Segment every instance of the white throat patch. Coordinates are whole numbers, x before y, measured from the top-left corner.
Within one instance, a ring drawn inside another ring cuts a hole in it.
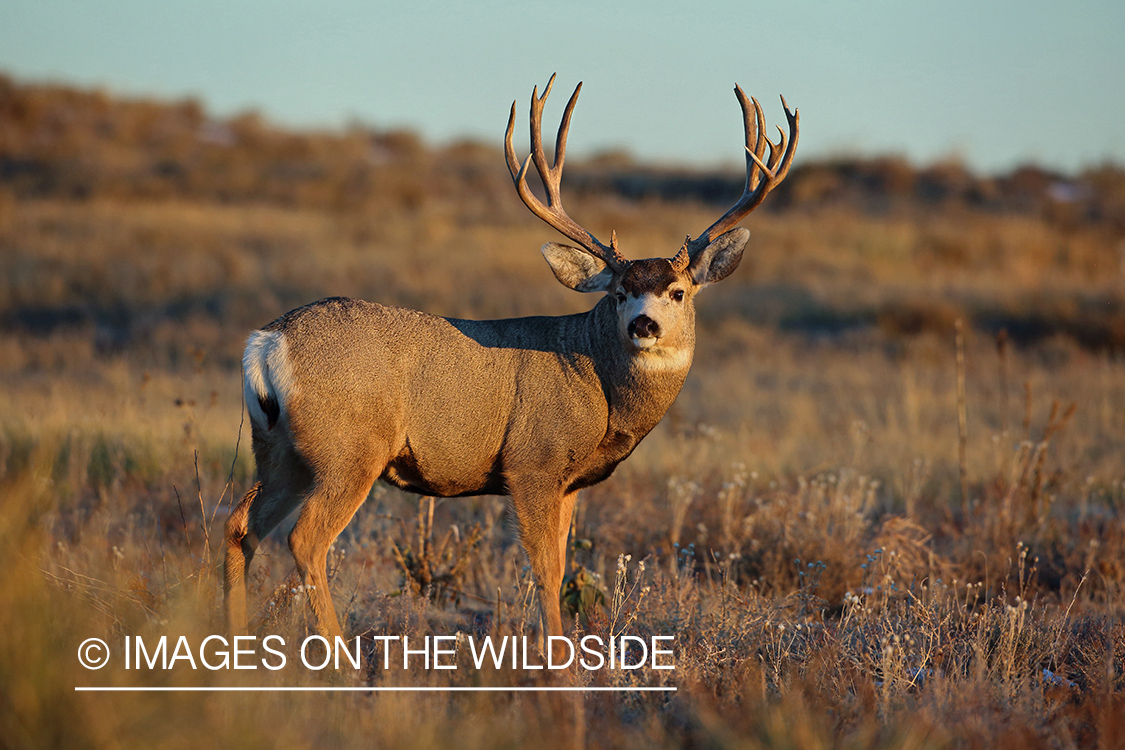
[[[676,348],[654,347],[649,349],[644,349],[634,353],[632,360],[641,369],[653,371],[668,371],[685,370],[691,367],[693,353],[690,349],[682,348]]]

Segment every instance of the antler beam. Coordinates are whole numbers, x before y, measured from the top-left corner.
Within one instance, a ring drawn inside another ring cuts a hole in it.
[[[505,155],[510,174],[520,197],[531,212],[550,226],[578,244],[588,253],[604,262],[616,271],[622,269],[629,262],[618,252],[615,232],[609,246],[602,243],[568,216],[562,205],[561,192],[561,176],[565,157],[567,137],[571,118],[582,84],[579,83],[566,106],[557,134],[553,166],[548,166],[543,147],[541,130],[544,105],[556,76],[552,75],[540,98],[537,87],[533,88],[530,113],[530,130],[531,152],[522,164],[517,160],[512,142],[517,104],[513,102],[505,136]],[[533,161],[546,191],[547,203],[540,201],[531,190],[526,179],[529,166]]]
[[[799,110],[790,111],[782,95],[781,100],[788,122],[789,136],[778,126],[780,138],[776,144],[765,135],[765,119],[761,106],[756,99],[747,96],[740,87],[736,85],[735,92],[742,110],[744,123],[747,174],[743,193],[739,200],[721,217],[694,240],[687,243],[688,253],[693,257],[716,238],[736,225],[760,204],[769,192],[784,180],[790,168],[799,136]],[[768,159],[765,152],[768,143],[769,149]]]

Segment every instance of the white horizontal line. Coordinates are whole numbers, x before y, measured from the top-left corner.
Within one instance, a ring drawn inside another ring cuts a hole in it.
[[[247,687],[237,686],[174,687],[158,686],[153,687],[135,686],[75,686],[75,692],[674,692],[679,689],[675,687],[607,687],[603,686],[581,687],[550,686],[540,687],[440,687],[388,686],[383,687],[341,686],[306,687],[300,686]]]

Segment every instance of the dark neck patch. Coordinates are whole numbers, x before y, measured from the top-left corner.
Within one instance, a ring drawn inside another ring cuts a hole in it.
[[[625,272],[621,281],[621,288],[627,293],[634,296],[638,296],[649,293],[660,294],[680,278],[679,274],[674,270],[669,260],[661,258],[632,261]]]

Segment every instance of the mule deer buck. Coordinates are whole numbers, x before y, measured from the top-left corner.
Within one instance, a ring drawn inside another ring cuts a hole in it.
[[[516,106],[513,102],[505,136],[505,156],[516,190],[530,211],[580,247],[547,243],[541,250],[556,278],[569,289],[604,295],[590,311],[574,315],[477,321],[444,318],[347,298],[327,298],[289,312],[250,336],[243,359],[245,401],[251,422],[258,480],[233,511],[226,525],[225,600],[229,628],[237,632],[247,628],[245,570],[261,540],[290,512],[303,505],[288,542],[321,635],[342,635],[327,583],[326,559],[330,546],[349,522],[377,479],[426,496],[509,495],[537,587],[542,625],[540,636],[562,634],[559,598],[572,510],[578,490],[605,480],[662,418],[680,391],[692,362],[695,340],[694,295],[729,275],[738,265],[750,233],[736,226],[786,177],[797,145],[799,119],[782,101],[789,127],[776,144],[767,138],[761,105],[734,88],[743,113],[746,153],[746,188],[734,206],[693,241],[690,236],[673,256],[629,261],[619,253],[615,232],[607,246],[571,219],[563,208],[560,187],[569,124],[582,84],[578,85],[565,108],[556,141],[553,167],[548,165],[540,134],[543,110],[554,76],[541,97],[533,90],[530,115],[531,153],[521,165],[511,145]],[[545,186],[545,204],[530,190],[526,177],[532,162]]]

